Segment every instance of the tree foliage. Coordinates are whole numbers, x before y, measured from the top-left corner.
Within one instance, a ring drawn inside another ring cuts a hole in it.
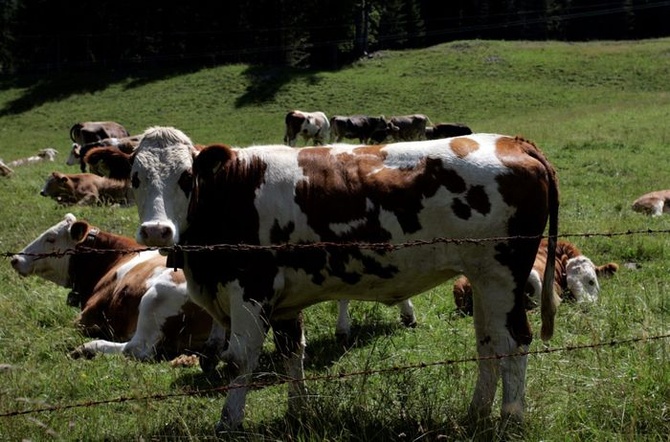
[[[336,68],[368,53],[383,49],[400,49],[425,46],[460,39],[516,39],[537,40],[550,39],[572,41],[599,39],[636,39],[665,36],[669,33],[670,0],[452,0],[318,0],[309,4],[294,0],[243,0],[221,3],[198,0],[172,4],[155,0],[135,1],[122,0],[89,2],[82,0],[59,2],[44,0],[0,0],[0,73],[121,67],[134,64],[153,65],[193,63],[203,65],[236,62],[324,68]]]

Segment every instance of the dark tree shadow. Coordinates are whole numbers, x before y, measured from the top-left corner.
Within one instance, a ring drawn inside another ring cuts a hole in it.
[[[155,68],[148,67],[130,66],[112,69],[90,69],[80,72],[66,72],[20,75],[0,79],[0,90],[18,88],[26,90],[21,96],[5,105],[0,111],[0,116],[16,115],[30,111],[44,104],[64,100],[74,95],[86,93],[90,94],[101,91],[115,84],[127,82],[124,89],[131,90],[158,81],[193,73],[206,68],[211,68],[212,64],[179,64],[174,66]],[[235,104],[238,108],[270,102],[274,100],[277,93],[284,85],[297,77],[305,77],[310,84],[318,84],[322,79],[317,72],[272,66],[249,66],[244,74],[250,83],[245,93],[236,99]]]

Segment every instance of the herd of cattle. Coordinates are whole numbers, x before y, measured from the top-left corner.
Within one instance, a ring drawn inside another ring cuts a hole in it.
[[[223,144],[200,146],[176,128],[154,127],[135,137],[114,122],[79,123],[70,132],[74,144],[66,164],[80,166],[81,174],[52,173],[40,193],[64,204],[115,201],[136,205],[140,219],[135,239],[105,232],[69,213],[11,258],[11,266],[22,276],[36,275],[71,290],[67,302],[81,310],[75,323],[84,335],[95,339],[71,351],[72,357],[92,357],[97,353],[119,353],[141,360],[170,359],[184,353],[199,354],[202,370],[211,370],[220,360],[231,364],[235,388],[229,391],[218,429],[242,425],[247,390],[266,335],[272,329],[277,350],[286,361],[290,410],[298,411],[305,394],[303,363],[305,349],[302,310],[315,303],[337,299],[340,305],[335,334],[346,342],[350,332],[348,300],[375,301],[398,306],[405,326],[417,326],[411,297],[454,278],[453,297],[458,311],[474,316],[477,350],[482,359],[469,413],[475,419],[489,414],[499,378],[503,384],[502,416],[520,419],[523,413],[526,355],[501,360],[490,356],[527,352],[532,335],[525,312],[540,307],[543,340],[552,337],[555,311],[560,301],[596,302],[600,290],[599,277],[611,275],[619,269],[615,262],[597,266],[572,243],[557,240],[558,189],[555,171],[535,144],[518,137],[474,133],[463,124],[433,124],[422,114],[401,117],[335,116],[329,119],[321,112],[290,111],[285,117],[285,145],[233,148]],[[670,190],[636,200],[633,209],[656,215],[664,212]],[[315,147],[293,148],[299,135]],[[167,257],[146,246],[172,250]],[[359,140],[360,145],[340,144],[344,138]],[[539,241],[548,224],[549,239]],[[422,246],[400,246],[418,241]],[[286,243],[304,247],[282,248]],[[75,254],[56,253],[72,249]]]

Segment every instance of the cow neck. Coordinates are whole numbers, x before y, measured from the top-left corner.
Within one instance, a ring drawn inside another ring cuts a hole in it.
[[[83,307],[92,295],[95,287],[98,283],[115,263],[124,255],[123,250],[119,249],[118,253],[100,252],[86,249],[114,250],[112,243],[101,238],[99,229],[95,228],[91,228],[84,239],[75,246],[75,253],[70,259],[70,263],[68,271],[71,291],[68,295],[68,304],[74,306]]]

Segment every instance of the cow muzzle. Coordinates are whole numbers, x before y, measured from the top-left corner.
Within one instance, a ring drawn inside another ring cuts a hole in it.
[[[160,247],[167,247],[176,244],[178,238],[174,226],[162,223],[152,222],[154,223],[144,223],[140,226],[137,241],[147,246]]]

